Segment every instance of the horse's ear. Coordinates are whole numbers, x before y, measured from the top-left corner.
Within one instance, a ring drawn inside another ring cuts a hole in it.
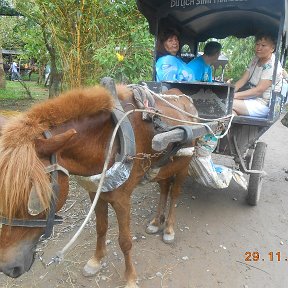
[[[43,156],[49,156],[57,151],[63,147],[68,140],[69,140],[77,133],[75,129],[69,129],[69,130],[63,133],[54,136],[48,139],[36,139],[35,142],[35,147],[38,154],[38,155]]]

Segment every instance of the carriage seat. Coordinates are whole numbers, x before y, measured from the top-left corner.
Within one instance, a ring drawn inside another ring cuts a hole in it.
[[[262,118],[249,116],[244,116],[238,115],[240,116],[235,116],[233,120],[233,123],[245,124],[261,126],[269,126],[276,121],[279,117],[283,107],[284,102],[285,104],[285,99],[282,91],[280,92],[274,92],[274,94],[272,98],[271,96],[269,107],[270,109],[267,116]]]

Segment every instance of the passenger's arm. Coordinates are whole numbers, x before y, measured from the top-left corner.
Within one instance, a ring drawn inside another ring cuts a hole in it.
[[[283,77],[287,82],[288,79],[288,74],[286,70],[284,69],[282,71]]]
[[[177,72],[178,70],[177,63],[175,63],[176,59],[175,61],[176,57],[175,56],[167,55],[159,58],[156,63],[156,80],[159,81],[175,81],[177,77]]]
[[[236,92],[234,95],[234,99],[242,99],[242,100],[251,98],[252,97],[258,97],[262,95],[272,84],[272,82],[271,80],[263,79],[261,80],[260,80],[257,86],[247,90],[239,92]]]
[[[249,79],[249,71],[246,70],[242,76],[235,84],[235,92],[236,92],[246,84]]]

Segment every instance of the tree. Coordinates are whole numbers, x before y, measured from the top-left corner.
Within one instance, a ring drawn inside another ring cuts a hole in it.
[[[33,44],[33,48],[32,50],[40,52],[41,50],[41,55],[38,55],[38,59],[48,55],[45,53],[48,52],[51,65],[51,72],[49,88],[49,97],[55,97],[59,92],[59,82],[60,74],[58,70],[56,51],[54,46],[54,42],[51,36],[50,28],[46,24],[48,20],[47,14],[41,10],[40,2],[41,5],[41,1],[28,0],[22,1],[15,0],[16,9],[22,13],[33,25],[39,29],[37,30],[42,32],[39,33],[37,38],[33,38],[36,40]],[[35,47],[40,45],[41,46],[40,50],[35,49]],[[30,49],[27,51],[32,51],[29,45],[25,47]]]
[[[21,29],[24,18],[22,17],[15,17],[3,16],[1,17],[0,18],[0,42],[2,46],[2,48],[14,50],[22,50],[23,47],[25,43],[22,40],[22,33],[25,33],[25,28]]]
[[[101,1],[97,0],[58,1],[54,0],[16,0],[16,8],[25,16],[39,24],[42,29],[45,44],[50,55],[51,63],[51,74],[53,74],[53,67],[57,69],[57,62],[62,70],[63,78],[66,88],[70,88],[77,87],[92,83],[98,82],[101,77],[105,75],[109,75],[130,81],[135,81],[146,76],[152,69],[152,49],[153,41],[148,32],[147,24],[142,16],[137,10],[135,1],[129,0],[116,2],[108,0]],[[122,62],[118,60],[115,49],[118,45],[119,46],[127,49],[117,53],[124,57]],[[126,75],[120,77],[119,74]]]

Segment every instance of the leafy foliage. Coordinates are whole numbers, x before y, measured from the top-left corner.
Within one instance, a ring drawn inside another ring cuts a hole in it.
[[[112,34],[108,38],[107,44],[103,47],[96,49],[93,58],[101,68],[100,73],[100,78],[108,75],[114,78],[119,82],[134,83],[144,79],[152,79],[153,61],[153,41],[148,33],[148,25],[141,18],[142,22],[131,28],[130,35],[126,35],[122,33],[119,37],[115,38]]]
[[[16,50],[14,49],[22,50],[24,43],[22,40],[22,36],[20,35],[25,31],[20,28],[23,22],[25,21],[23,17],[7,17],[3,16],[1,17],[0,18],[0,47],[7,49]]]
[[[153,61],[153,49],[154,43],[153,38],[149,33],[147,22],[137,9],[135,0],[79,0],[75,1],[69,0],[14,0],[17,10],[27,18],[21,17],[10,19],[6,17],[0,19],[0,42],[6,49],[19,47],[25,50],[25,58],[36,58],[39,63],[47,63],[53,56],[57,67],[63,75],[64,88],[69,88],[98,83],[103,76],[111,76],[120,82],[135,83],[143,79],[148,80],[152,79]],[[222,51],[230,60],[225,72],[225,78],[233,78],[235,82],[240,78],[254,54],[254,38],[240,39],[229,37],[220,41],[223,47]]]
[[[46,64],[49,60],[48,54],[47,51],[43,37],[41,28],[37,23],[30,21],[28,20],[30,19],[25,18],[25,21],[23,21],[21,29],[22,30],[21,37],[23,43],[24,59],[28,60],[31,59],[36,59],[38,64],[40,67]]]
[[[225,72],[225,77],[229,78],[233,78],[233,82],[237,81],[242,75],[245,71],[254,55],[254,37],[250,37],[243,39],[239,39],[235,37],[228,37],[220,41],[223,47],[222,52],[229,59],[228,66]]]
[[[48,39],[49,43],[56,49],[57,58],[63,72],[63,78],[66,83],[66,87],[70,88],[98,82],[101,77],[108,75],[114,77],[119,81],[132,82],[142,79],[151,79],[153,42],[152,38],[149,34],[147,25],[143,17],[137,10],[135,1],[129,0],[124,1],[98,0],[59,1],[55,0],[16,0],[17,9],[28,18],[39,24]],[[119,61],[117,57],[116,52],[123,56],[123,61]],[[34,39],[41,39],[40,35],[35,35]],[[121,47],[119,51],[114,50],[117,47]],[[32,46],[33,51],[37,46]],[[30,48],[27,44],[26,49]]]

